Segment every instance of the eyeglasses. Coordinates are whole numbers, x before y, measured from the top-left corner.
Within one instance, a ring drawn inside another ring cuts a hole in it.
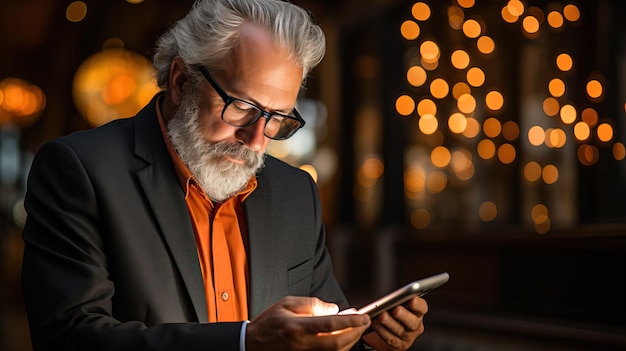
[[[221,87],[205,67],[201,65],[197,67],[214,89],[220,96],[224,102],[224,107],[222,111],[221,117],[223,121],[230,125],[241,128],[245,128],[252,125],[262,116],[266,119],[264,130],[264,135],[269,138],[276,140],[282,140],[287,139],[293,135],[296,131],[305,125],[305,122],[295,108],[291,111],[292,115],[289,115],[276,112],[267,112],[260,107],[250,102],[229,96]]]

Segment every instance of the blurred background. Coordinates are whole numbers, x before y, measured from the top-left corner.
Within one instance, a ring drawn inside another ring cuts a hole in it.
[[[426,331],[413,348],[421,350],[626,350],[626,109],[626,30],[623,1],[407,0],[293,1],[311,10],[327,35],[328,49],[325,59],[311,74],[297,104],[308,124],[290,140],[272,143],[268,152],[311,173],[319,185],[336,274],[351,302],[357,307],[416,278],[445,271],[451,274],[450,282],[427,296],[431,310],[426,318]],[[22,201],[31,157],[41,144],[55,137],[135,114],[157,91],[150,62],[155,40],[177,19],[185,15],[193,1],[139,0],[25,0],[0,2],[0,350],[31,350],[20,290],[21,231],[25,218]]]

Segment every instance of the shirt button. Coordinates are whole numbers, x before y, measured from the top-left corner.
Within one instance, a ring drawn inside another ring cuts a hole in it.
[[[223,292],[221,295],[221,299],[224,301],[227,301],[229,298],[229,294],[227,292]]]

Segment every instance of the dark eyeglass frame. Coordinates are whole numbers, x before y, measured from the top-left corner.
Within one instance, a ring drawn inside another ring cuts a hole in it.
[[[275,140],[284,140],[289,138],[305,125],[305,121],[295,108],[292,110],[293,116],[288,115],[276,112],[268,112],[257,105],[248,101],[233,97],[227,94],[225,90],[224,90],[210,73],[207,68],[202,65],[196,65],[197,68],[211,85],[224,102],[224,107],[222,111],[221,117],[224,122],[230,125],[240,128],[245,128],[250,126],[257,122],[260,117],[264,117],[266,120],[264,128],[264,135],[269,138]],[[259,111],[259,115],[244,125],[236,125],[229,122],[224,119],[225,112],[229,105],[234,102],[238,102],[243,103],[252,107]],[[273,116],[278,116],[282,118],[287,118],[299,122],[299,126],[296,128],[279,137],[266,135],[265,127],[269,121]]]

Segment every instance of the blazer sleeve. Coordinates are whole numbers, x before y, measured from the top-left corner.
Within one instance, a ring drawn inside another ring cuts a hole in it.
[[[140,321],[118,321],[112,314],[112,299],[115,293],[115,286],[109,275],[106,248],[106,240],[99,229],[99,211],[98,202],[88,173],[74,150],[62,141],[53,141],[43,146],[34,159],[29,176],[25,204],[28,216],[23,235],[25,246],[22,267],[22,279],[24,299],[30,326],[33,350],[238,350],[241,323],[173,323],[148,326]]]

